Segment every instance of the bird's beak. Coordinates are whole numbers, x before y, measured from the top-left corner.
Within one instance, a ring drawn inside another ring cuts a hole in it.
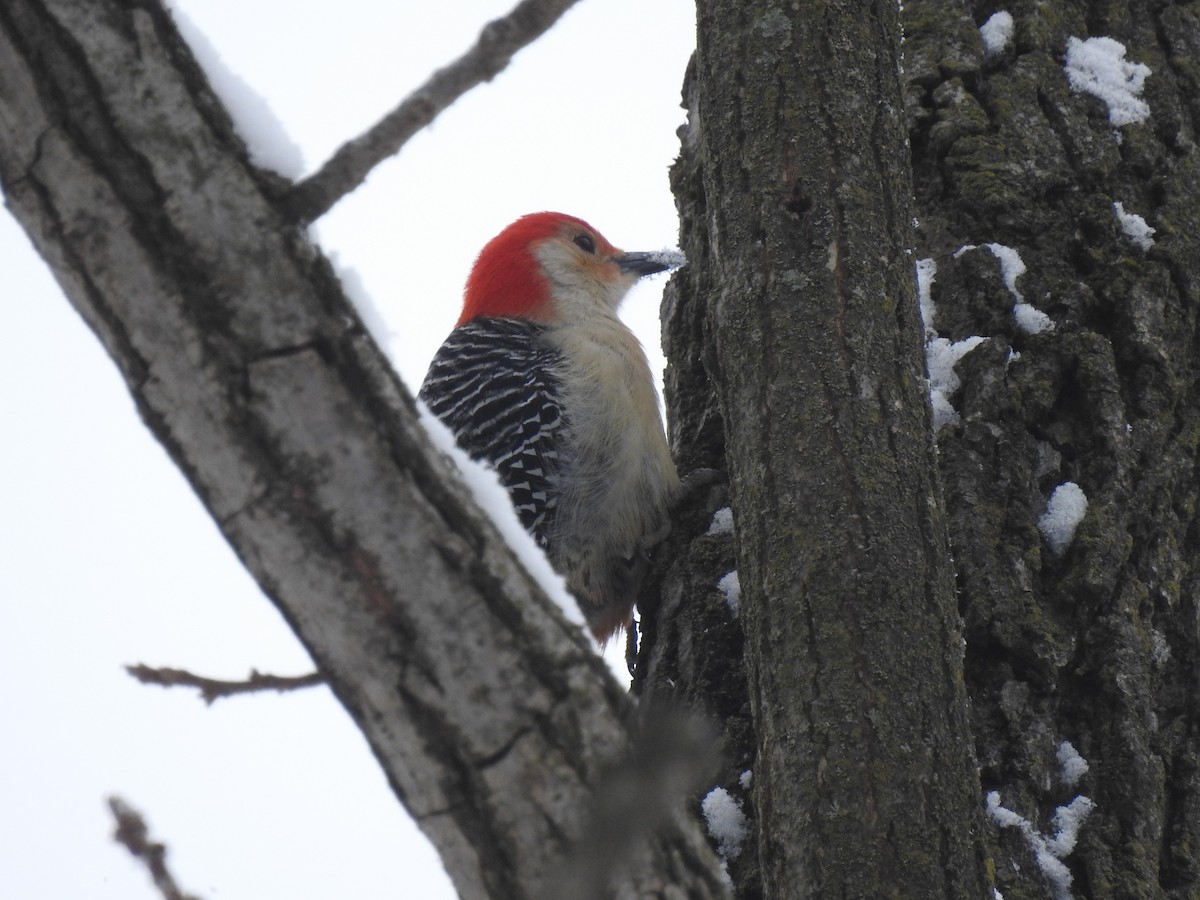
[[[686,263],[686,258],[681,252],[668,250],[648,252],[629,252],[618,255],[615,259],[621,271],[641,277],[678,268]]]

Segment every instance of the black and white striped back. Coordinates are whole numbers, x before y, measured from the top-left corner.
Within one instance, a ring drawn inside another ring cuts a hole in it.
[[[544,340],[542,327],[526,320],[499,318],[478,318],[452,331],[434,357],[419,393],[419,397],[455,435],[457,442],[473,459],[487,461],[496,468],[524,527],[545,547],[552,526],[557,499],[556,477],[560,470],[559,448],[565,423],[555,371],[562,362],[561,354]]]

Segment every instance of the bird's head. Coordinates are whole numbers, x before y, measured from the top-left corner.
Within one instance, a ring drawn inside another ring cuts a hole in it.
[[[612,245],[601,234],[581,219],[560,213],[542,212],[526,215],[508,226],[483,248],[468,279],[460,326],[480,316],[525,318],[550,324],[598,315],[612,315],[632,285],[643,276],[675,268],[684,262],[682,255],[674,252],[623,252]]]

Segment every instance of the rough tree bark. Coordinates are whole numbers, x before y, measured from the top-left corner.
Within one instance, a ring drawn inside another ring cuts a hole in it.
[[[558,872],[572,843],[584,835],[593,796],[629,747],[628,702],[593,650],[518,565],[491,523],[476,509],[417,421],[413,403],[344,297],[325,260],[286,211],[286,185],[256,170],[161,3],[111,0],[10,0],[0,5],[0,182],[10,209],[123,372],[144,420],[180,466],[236,551],[285,616],[367,739],[400,798],[438,849],[462,897],[534,897]],[[646,820],[663,826],[657,834],[625,829],[635,844],[575,896],[604,896],[606,877],[624,894],[722,896],[726,889],[699,826],[667,807]],[[657,771],[659,784],[687,778],[679,771]]]
[[[922,253],[936,262],[936,330],[947,339],[987,338],[956,367],[964,385],[955,400],[962,421],[939,432],[940,457],[967,636],[967,673],[983,787],[1048,838],[1056,834],[1055,810],[1081,796],[1095,802],[1073,854],[1065,857],[1076,897],[1196,897],[1200,818],[1195,701],[1200,645],[1197,611],[1198,314],[1200,307],[1200,181],[1195,140],[1200,91],[1200,18],[1193,3],[1014,3],[1015,35],[1002,50],[985,56],[978,28],[998,8],[993,4],[946,5],[919,0],[905,4],[907,69]],[[1150,67],[1141,98],[1148,104],[1148,120],[1114,127],[1103,101],[1071,90],[1063,68],[1068,41],[1110,36],[1126,46],[1126,62]],[[1047,877],[1021,827],[1005,827],[996,836],[996,879],[1005,898],[1047,896]],[[1051,493],[1064,482],[1076,482],[1089,500],[1086,515],[1066,552],[1056,553],[1036,526]],[[1016,249],[1027,269],[1015,283],[1024,300],[1051,316],[1053,329],[1030,335],[1013,321],[1013,296],[987,249],[954,254],[963,245],[995,242]],[[1121,228],[1114,202],[1155,226],[1154,245],[1144,252]],[[1090,767],[1075,785],[1058,754],[1066,740]]]
[[[956,365],[963,386],[949,397],[959,416],[936,434],[965,640],[965,673],[981,781],[972,800],[980,812],[993,791],[985,865],[1004,897],[1192,897],[1200,890],[1200,786],[1194,703],[1200,647],[1197,589],[1197,327],[1200,296],[1200,186],[1195,139],[1200,92],[1200,17],[1191,3],[940,3],[916,0],[903,4],[905,100],[919,228],[910,246],[934,264],[935,333],[950,340],[984,339]],[[642,691],[671,694],[726,720],[725,778],[758,822],[761,845],[731,866],[740,896],[787,896],[775,881],[776,840],[807,841],[803,828],[778,832],[778,790],[760,756],[776,749],[778,713],[764,708],[763,618],[790,592],[822,622],[807,582],[763,579],[774,559],[784,572],[820,557],[830,537],[808,526],[841,465],[834,437],[862,434],[829,412],[865,381],[829,379],[822,354],[877,326],[862,306],[852,318],[823,311],[835,288],[822,269],[839,208],[849,236],[900,218],[908,202],[860,175],[874,158],[885,173],[906,150],[880,142],[900,113],[858,146],[862,158],[837,156],[855,127],[836,118],[841,87],[873,99],[870,79],[885,66],[864,20],[824,40],[807,41],[844,13],[843,5],[700,3],[698,55],[684,89],[691,120],[674,175],[690,265],[664,300],[664,335],[672,365],[667,382],[674,444],[683,463],[729,469],[744,601],[740,619],[731,619],[714,582],[735,563],[727,539],[708,533],[701,497],[661,568],[662,600],[648,607]],[[1125,44],[1128,63],[1147,65],[1148,122],[1114,127],[1101,100],[1071,90],[1063,66],[1071,38],[1111,37]],[[754,483],[748,461],[765,436],[746,419],[762,409],[820,424],[791,434],[816,478]],[[1038,527],[1053,490],[1068,481],[1082,487],[1088,510],[1066,551],[1053,550]],[[840,644],[854,675],[853,657],[889,652],[878,640],[837,636],[776,665],[831,669]],[[868,804],[851,800],[853,811],[817,806],[826,873],[837,821],[858,814],[869,841]],[[979,28],[1001,8],[1016,24],[1007,46],[986,55]],[[1153,246],[1143,251],[1121,228],[1114,201],[1156,227]],[[1036,335],[1017,324],[1016,293],[1054,323]],[[876,248],[900,274],[898,231],[883,230]],[[999,265],[1007,247],[1017,251],[1027,270],[1008,285]],[[852,636],[866,610],[861,600],[843,604],[841,629]],[[854,770],[826,767],[818,779],[830,797]],[[884,274],[869,296],[914,302]],[[786,735],[793,759],[812,752],[810,730]],[[851,373],[874,372],[881,361],[849,353]],[[914,327],[910,306],[899,315],[910,361]],[[766,322],[731,349],[730,328]],[[738,772],[754,768],[753,795],[737,791]],[[887,478],[893,467],[868,461],[865,475]],[[854,244],[846,240],[840,260],[855,273]],[[835,506],[830,526],[841,540],[846,516]],[[749,301],[761,304],[760,318],[733,315]],[[947,896],[934,882],[908,896]],[[791,369],[805,364],[814,374],[793,383]],[[842,846],[854,861],[877,850]],[[840,55],[850,52],[862,65],[844,70]],[[857,720],[878,721],[863,700]],[[835,114],[796,113],[812,104]],[[874,376],[867,397],[889,382]],[[801,334],[791,324],[812,315]]]
[[[751,729],[743,712],[730,735],[730,789],[740,793],[736,771],[751,767],[758,854],[734,870],[742,893],[774,897],[982,896],[987,888],[979,791],[963,687],[961,634],[934,460],[923,372],[923,342],[912,277],[911,184],[902,117],[897,6],[887,2],[828,4],[700,2],[698,47],[686,95],[691,118],[676,176],[690,266],[666,304],[668,347],[676,368],[670,399],[675,444],[687,464],[719,464],[723,439],[735,525]],[[707,684],[681,686],[674,645],[647,646],[646,692],[653,697],[674,691],[707,706]],[[682,653],[686,666],[711,642],[707,635]],[[713,598],[715,581],[709,568],[707,585],[688,586]],[[697,551],[701,565],[713,535],[702,536]],[[668,575],[667,597],[687,596]],[[753,748],[736,745],[753,732]]]
[[[665,300],[669,414],[681,468],[720,467],[730,477],[682,510],[647,607],[639,679],[645,710],[666,702],[712,713],[726,726],[724,777],[755,823],[757,837],[730,866],[739,896],[987,896],[989,873],[1005,897],[1188,897],[1200,891],[1200,759],[1193,710],[1200,646],[1196,566],[1200,404],[1197,395],[1200,210],[1194,128],[1200,108],[1200,17],[1192,4],[1014,3],[1014,39],[986,57],[978,30],[996,5],[906,2],[903,120],[894,4],[700,0],[698,52],[684,92],[691,117],[675,178],[691,265]],[[466,897],[528,897],[579,834],[602,771],[627,749],[629,706],[464,496],[415,423],[410,402],[345,302],[327,266],[286,213],[286,186],[255,170],[162,9],[154,2],[11,0],[0,5],[0,180],[8,203],[127,377],[142,413],[318,662]],[[940,519],[908,248],[934,261],[938,335],[985,338],[958,363],[957,419],[937,432],[948,527]],[[1149,121],[1113,128],[1099,99],[1071,92],[1061,66],[1069,37],[1118,38],[1146,66]],[[635,892],[722,892],[696,825],[678,820],[628,861],[625,886]],[[1064,553],[1050,549],[1037,526],[1051,491],[1070,480],[1088,496],[1088,511]],[[1055,811],[1081,796],[1094,803],[1073,848],[1056,841]],[[1113,202],[1150,220],[1156,242],[1145,252],[1123,234]],[[1006,285],[994,252],[958,248],[991,243],[1016,249],[1028,269]],[[1014,288],[1055,326],[1030,335],[1013,320]],[[744,595],[734,618],[714,582],[736,566]],[[734,507],[737,535],[705,534],[714,504]],[[968,644],[961,665],[952,571]],[[1066,741],[1089,766],[1065,772]]]

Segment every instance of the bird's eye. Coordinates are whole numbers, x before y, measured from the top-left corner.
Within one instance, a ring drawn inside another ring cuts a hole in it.
[[[596,249],[594,240],[589,234],[580,234],[575,237],[573,242],[579,247],[586,252],[594,254]]]

